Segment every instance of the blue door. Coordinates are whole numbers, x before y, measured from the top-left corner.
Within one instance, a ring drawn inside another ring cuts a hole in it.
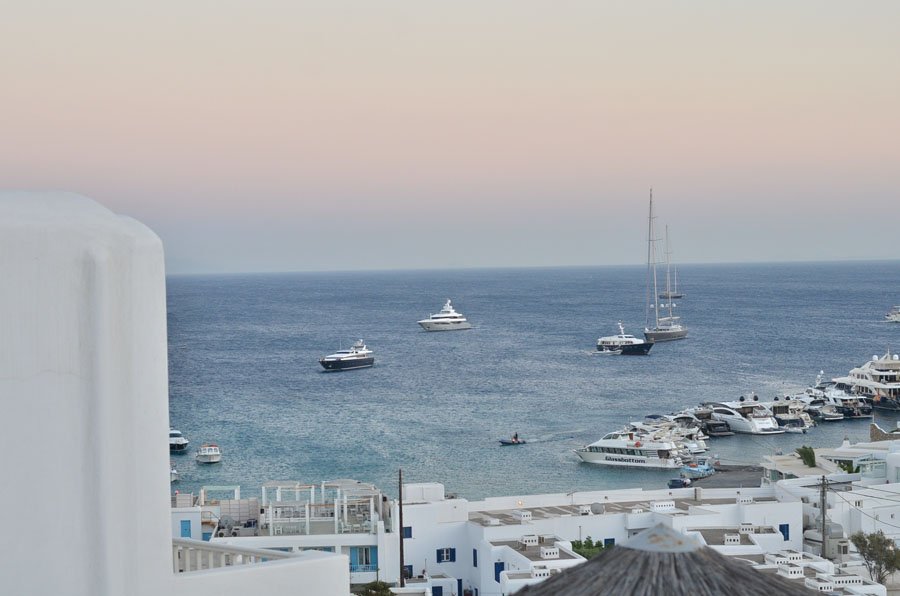
[[[440,586],[432,586],[432,596],[443,596],[443,588]]]
[[[500,574],[505,568],[505,562],[495,562],[494,566],[495,576],[495,581],[499,583],[500,581]]]
[[[191,538],[191,520],[180,520],[181,534],[181,538]]]

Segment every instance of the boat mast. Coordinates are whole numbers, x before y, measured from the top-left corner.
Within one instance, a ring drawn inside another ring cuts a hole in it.
[[[667,224],[665,227],[665,243],[666,265],[666,305],[668,310],[669,320],[671,323],[673,315],[673,300],[672,296],[673,292],[671,285],[671,275],[670,256],[671,252],[669,243],[668,226]]]
[[[648,221],[648,247],[647,270],[647,289],[645,319],[645,328],[650,330],[650,309],[653,308],[655,319],[655,328],[659,328],[657,301],[658,299],[657,280],[654,253],[653,252],[654,241],[653,236],[653,213],[652,186],[650,189],[650,199]],[[652,295],[650,290],[651,279],[653,288]]]

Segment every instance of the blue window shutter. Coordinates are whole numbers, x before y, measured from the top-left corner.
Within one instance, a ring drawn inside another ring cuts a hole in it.
[[[437,549],[436,552],[436,556],[435,560],[439,563],[443,562],[443,556],[442,549]]]
[[[457,579],[457,594],[460,596],[463,594],[462,581],[462,579]]]
[[[370,564],[377,569],[378,565],[378,550],[377,546],[370,546]]]
[[[456,549],[454,548],[450,548],[450,562],[455,562],[456,560]]]
[[[181,534],[181,538],[191,538],[191,520],[181,520],[180,526]]]
[[[473,567],[477,567],[478,565],[477,549],[473,549]]]
[[[779,526],[779,530],[782,534],[785,541],[789,540],[789,534],[790,536],[789,528],[790,528],[789,524],[780,524]]]
[[[409,526],[405,527],[403,527],[403,538],[412,538],[412,528]]]

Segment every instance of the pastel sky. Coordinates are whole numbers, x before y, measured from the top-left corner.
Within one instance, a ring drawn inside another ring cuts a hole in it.
[[[171,273],[457,267],[636,264],[645,260],[647,190],[653,185],[659,222],[669,224],[677,262],[897,259],[900,194],[900,2],[768,1],[412,1],[189,0],[132,3],[82,0],[75,2],[7,2],[0,23],[0,187],[74,190],[149,225],[164,239]]]

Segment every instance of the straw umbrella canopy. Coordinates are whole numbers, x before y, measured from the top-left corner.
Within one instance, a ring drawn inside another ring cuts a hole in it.
[[[763,573],[700,544],[690,537],[661,524],[640,533],[626,543],[604,551],[581,565],[566,570],[538,584],[531,585],[517,592],[517,596],[669,596],[720,596],[724,594],[739,594],[743,596],[808,596],[815,592],[799,584],[768,573]]]

